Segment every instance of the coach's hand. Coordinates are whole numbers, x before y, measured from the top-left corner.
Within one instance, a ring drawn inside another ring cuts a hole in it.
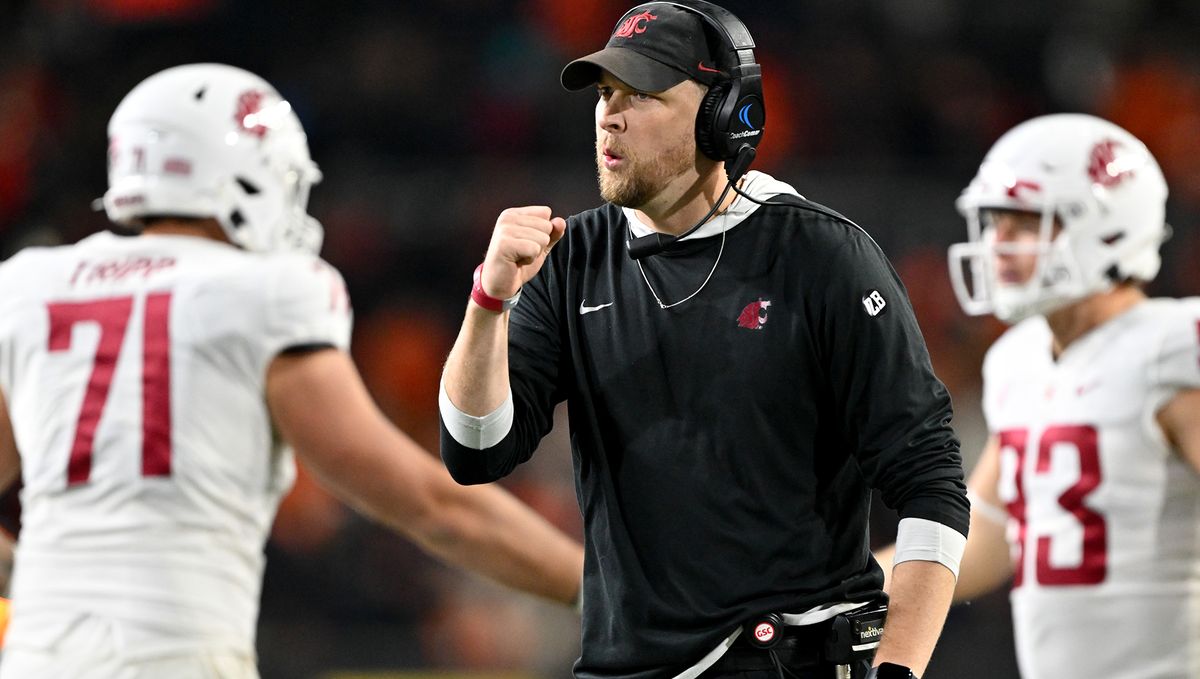
[[[553,217],[549,206],[527,206],[510,208],[503,211],[498,218],[483,266],[481,283],[485,294],[498,299],[505,299],[511,297],[540,270],[548,254],[565,232],[566,222],[562,217]]]

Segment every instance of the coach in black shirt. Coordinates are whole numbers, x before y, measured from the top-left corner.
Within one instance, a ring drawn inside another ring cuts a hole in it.
[[[725,676],[786,676],[833,678],[832,666],[819,655],[831,618],[879,598],[883,574],[869,554],[867,528],[871,487],[902,516],[889,618],[875,660],[880,678],[923,673],[945,617],[967,528],[969,509],[947,391],[934,375],[904,288],[871,236],[837,213],[800,198],[793,188],[760,172],[745,173],[765,123],[759,76],[747,30],[725,10],[703,3],[654,2],[632,9],[619,21],[605,49],[568,64],[561,77],[568,90],[596,86],[596,156],[603,206],[563,220],[545,206],[511,208],[501,213],[442,379],[442,458],[462,484],[496,481],[526,459],[551,427],[554,405],[567,400],[579,500],[586,527],[582,654],[574,674],[585,679],[684,679]],[[765,651],[750,647],[742,625],[770,612],[783,615],[785,644]]]

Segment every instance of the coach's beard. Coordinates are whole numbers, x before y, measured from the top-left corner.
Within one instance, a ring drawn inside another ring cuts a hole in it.
[[[614,171],[604,167],[603,142],[596,140],[596,157],[598,180],[601,196],[605,200],[619,206],[637,209],[647,204],[665,188],[671,180],[694,168],[695,161],[695,149],[685,144],[677,144],[661,156],[647,160],[639,157],[626,149],[621,149],[626,164]]]

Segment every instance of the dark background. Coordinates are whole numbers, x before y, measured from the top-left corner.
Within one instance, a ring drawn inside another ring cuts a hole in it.
[[[472,268],[482,257],[496,216],[505,206],[547,203],[563,216],[598,204],[592,157],[594,96],[561,91],[557,74],[568,60],[599,48],[628,3],[614,0],[261,1],[203,0],[10,0],[0,3],[0,259],[29,244],[72,242],[107,225],[89,204],[105,190],[105,124],[122,95],[145,77],[167,66],[196,61],[222,61],[255,71],[276,85],[296,108],[327,180],[313,191],[311,210],[326,226],[325,257],[345,274],[357,313],[354,354],[379,402],[395,421],[432,450],[436,449],[436,388],[440,366],[461,318]],[[1173,193],[1167,216],[1175,228],[1154,294],[1189,295],[1200,289],[1198,222],[1200,208],[1200,3],[1185,1],[810,0],[783,2],[727,1],[755,36],[766,83],[768,124],[756,166],[863,224],[884,247],[908,286],[939,374],[952,390],[969,468],[984,438],[978,407],[980,360],[1001,326],[961,314],[946,277],[945,246],[966,236],[952,203],[989,146],[1003,131],[1030,115],[1078,110],[1111,118],[1145,140],[1162,164]],[[348,511],[303,476],[282,510],[270,545],[259,643],[263,679],[364,676],[349,671],[503,670],[506,677],[565,677],[578,648],[577,620],[570,612],[511,593],[434,563],[413,547]],[[927,677],[1015,678],[1004,592],[954,609]],[[506,485],[569,532],[580,531],[563,431]],[[882,509],[876,519],[876,541],[890,540],[895,517]]]

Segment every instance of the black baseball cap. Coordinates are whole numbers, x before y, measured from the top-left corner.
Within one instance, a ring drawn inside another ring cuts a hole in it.
[[[559,80],[568,91],[583,89],[599,81],[602,68],[634,89],[645,92],[662,92],[690,78],[708,86],[729,75],[719,70],[717,56],[710,48],[706,20],[696,13],[668,3],[648,3],[632,8],[621,18],[604,49],[570,62],[563,70]]]

